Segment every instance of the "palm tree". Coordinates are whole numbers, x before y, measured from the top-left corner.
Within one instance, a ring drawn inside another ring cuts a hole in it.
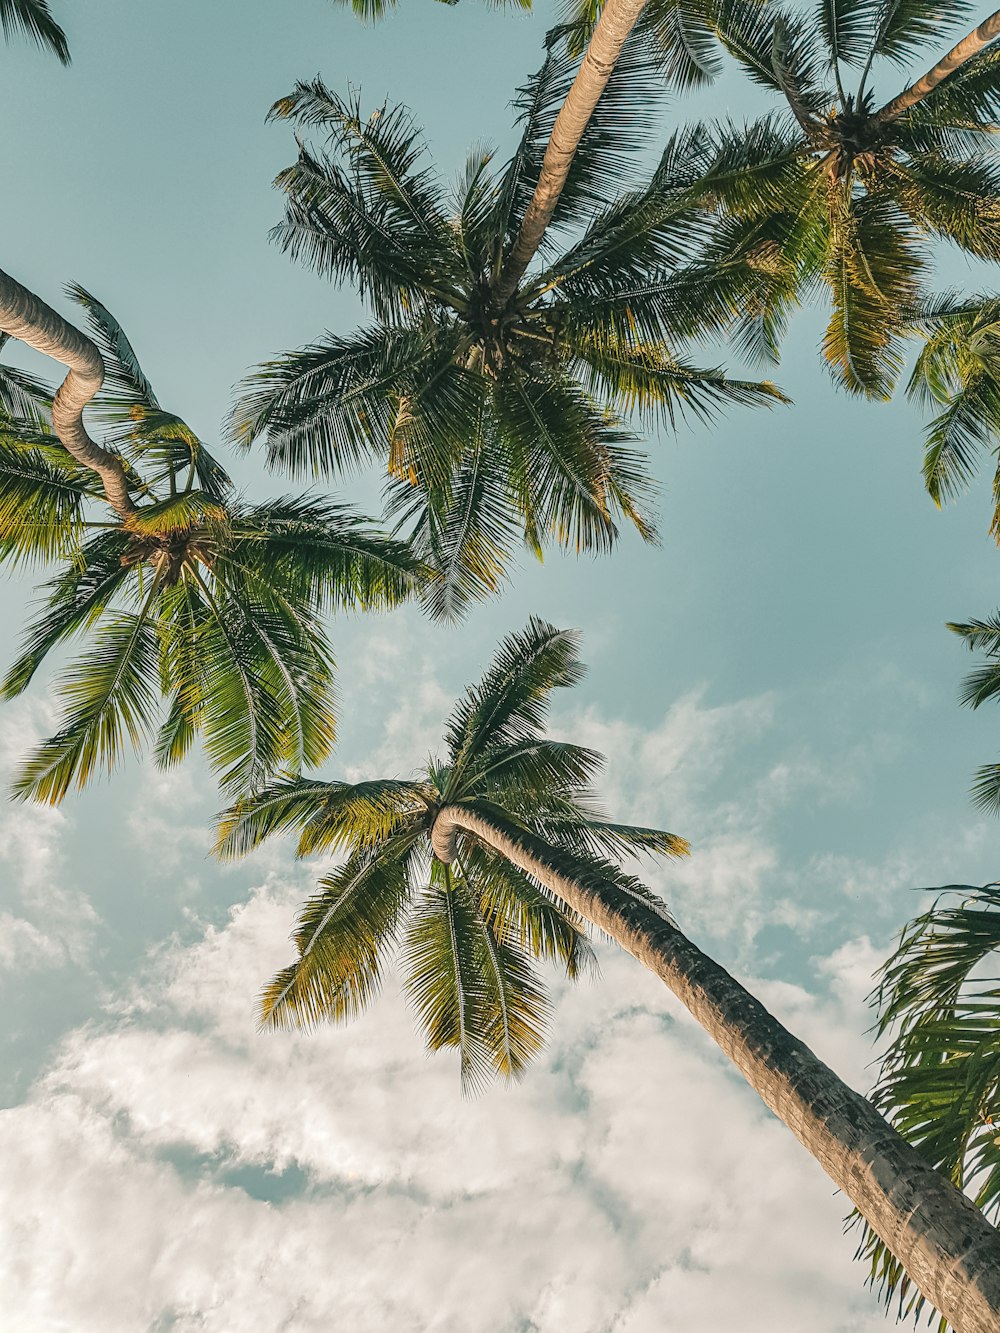
[[[0,0],[0,29],[7,40],[15,33],[23,34],[40,46],[53,52],[64,65],[69,64],[71,59],[64,31],[54,20],[48,0]]]
[[[884,962],[873,998],[879,1010],[877,1033],[892,1036],[872,1100],[923,1158],[972,1195],[978,1207],[994,1222],[1000,1217],[1000,1064],[997,1047],[1000,1001],[994,969],[1000,954],[1000,884],[980,886],[951,885],[941,890],[931,907],[904,926],[892,955]],[[866,1225],[858,1252],[870,1263],[871,1282],[879,1286],[887,1303],[896,1298],[900,1313],[919,1316],[926,1303],[887,1246]],[[939,1329],[944,1333],[949,1319],[941,1318]]]
[[[704,128],[704,203],[720,221],[711,259],[727,268],[733,287],[731,306],[742,348],[773,357],[791,309],[820,286],[826,288],[833,308],[822,347],[837,379],[852,392],[887,399],[902,367],[907,312],[916,304],[927,267],[926,238],[944,238],[978,258],[1000,259],[1000,172],[991,143],[1000,104],[1000,10],[904,92],[881,105],[870,84],[880,65],[911,67],[929,43],[938,43],[948,28],[965,17],[970,6],[911,0],[874,5],[867,0],[821,0],[811,19],[753,0],[717,0],[714,22],[721,40],[755,83],[781,96],[783,108],[747,126],[721,125]]]
[[[44,607],[26,632],[23,650],[0,685],[3,698],[21,694],[51,650],[85,634],[88,648],[64,669],[58,689],[65,705],[61,728],[26,761],[14,786],[17,794],[56,803],[99,768],[112,769],[124,750],[152,740],[157,761],[164,766],[182,759],[197,734],[203,735],[209,759],[225,788],[237,794],[259,784],[279,770],[315,765],[328,756],[334,737],[333,660],[321,617],[329,607],[381,608],[395,605],[415,589],[420,567],[406,548],[373,532],[347,507],[329,500],[290,497],[253,505],[236,495],[226,472],[186,423],[160,405],[120,325],[105,307],[79,286],[69,290],[85,309],[92,336],[86,337],[4,274],[0,289],[0,327],[63,360],[72,368],[50,407],[53,431],[40,416],[45,400],[32,379],[11,371],[0,374],[0,518],[0,558],[12,565],[44,563],[62,566],[47,583]],[[82,407],[89,399],[113,449],[92,442],[82,423]]]
[[[610,823],[600,814],[590,783],[601,761],[595,752],[546,740],[543,729],[551,690],[576,683],[581,673],[575,636],[533,619],[524,632],[507,637],[479,685],[468,690],[452,712],[445,733],[446,753],[412,780],[386,779],[353,784],[282,780],[238,803],[221,817],[218,849],[223,856],[244,854],[278,831],[300,828],[299,853],[340,850],[346,858],[303,909],[295,936],[299,957],[263,991],[261,1014],[266,1026],[301,1026],[354,1016],[377,992],[383,971],[398,948],[409,993],[431,1048],[458,1047],[467,1082],[492,1072],[515,1077],[540,1044],[545,1002],[529,963],[545,954],[566,963],[579,947],[580,922],[588,921],[622,945],[664,981],[902,1260],[913,1282],[966,1333],[995,1331],[1000,1314],[1000,1241],[980,1212],[942,1175],[927,1165],[866,1100],[846,1086],[742,987],[679,932],[664,904],[618,863],[641,852],[677,855],[686,851],[682,840],[663,831]]]
[[[510,163],[496,172],[487,150],[473,152],[454,198],[423,159],[424,146],[406,111],[386,106],[367,117],[316,80],[276,104],[271,115],[326,132],[325,152],[301,146],[298,161],[277,178],[287,197],[286,218],[274,232],[283,249],[331,279],[352,281],[372,308],[374,321],[347,338],[331,334],[265,364],[245,384],[233,416],[233,435],[246,446],[263,436],[269,465],[316,478],[346,473],[375,458],[387,461],[386,508],[442,576],[429,593],[432,610],[448,615],[499,586],[518,536],[539,557],[547,539],[578,550],[602,550],[613,544],[622,518],[651,539],[649,476],[618,414],[631,409],[670,421],[684,409],[705,417],[725,403],[773,402],[781,397],[773,386],[729,379],[721,371],[696,369],[669,348],[700,321],[701,302],[673,286],[673,268],[692,253],[703,219],[684,197],[692,179],[686,135],[672,141],[651,181],[624,192],[655,73],[639,45],[630,44],[585,132],[554,211],[543,265],[507,292],[511,251],[535,190],[551,131],[576,67],[556,34],[541,70],[518,95],[524,133]],[[569,228],[577,238],[556,248],[552,236]]]

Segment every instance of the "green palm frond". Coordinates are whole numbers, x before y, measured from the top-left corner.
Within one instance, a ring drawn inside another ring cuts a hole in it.
[[[880,0],[816,0],[814,12],[815,20],[821,31],[832,62],[841,62],[848,65],[862,66],[868,54],[874,27],[880,12]]]
[[[0,687],[3,697],[14,698],[26,689],[43,660],[52,649],[82,630],[90,629],[107,610],[129,580],[129,571],[121,561],[128,548],[128,539],[122,532],[113,530],[101,534],[84,544],[78,556],[67,570],[49,581],[44,587],[48,594],[43,611],[24,629],[22,652],[7,672]]]
[[[324,1020],[343,1021],[356,1017],[378,993],[384,957],[394,944],[408,893],[405,872],[399,859],[357,852],[343,866],[320,881],[317,892],[304,907],[294,930],[299,959],[289,968],[283,969],[264,991],[261,1000],[261,1025],[274,1028],[307,1027]]]
[[[434,358],[435,328],[430,324],[414,328],[388,329],[381,326],[360,330],[347,340],[328,334],[322,341],[264,364],[245,381],[230,423],[234,441],[245,447],[266,436],[268,464],[297,474],[346,475],[378,455],[389,437],[401,397],[424,378],[424,370]]]
[[[218,568],[229,571],[227,578],[239,574],[257,595],[326,610],[387,610],[399,605],[420,591],[430,574],[406,544],[381,534],[351,506],[324,496],[285,497],[254,506],[231,506],[229,511],[230,539],[219,557]]]
[[[945,159],[938,153],[919,153],[913,152],[905,164],[894,164],[890,176],[896,183],[896,199],[918,227],[950,239],[970,253],[985,259],[1000,259],[1000,170],[987,161]]]
[[[832,295],[833,311],[822,347],[840,382],[850,391],[888,400],[903,364],[904,311],[916,302],[919,255],[912,237],[907,234],[891,205],[872,198],[854,200],[838,189],[825,279]]]
[[[487,672],[477,686],[468,688],[453,710],[444,730],[450,763],[459,776],[472,764],[478,764],[487,750],[533,740],[544,725],[551,691],[574,686],[585,672],[578,655],[579,636],[576,632],[560,630],[534,617],[524,631],[511,634],[502,641]]]
[[[120,614],[107,622],[94,634],[91,650],[71,664],[62,677],[58,692],[65,705],[61,727],[55,736],[43,742],[23,764],[12,788],[14,795],[58,805],[72,784],[82,787],[99,767],[110,773],[119,760],[127,740],[136,754],[148,737],[156,706],[158,673],[155,631],[148,617],[148,607],[138,614]]]
[[[598,972],[596,956],[587,937],[583,920],[557,902],[533,880],[485,847],[467,847],[463,849],[462,866],[468,881],[475,884],[480,896],[480,909],[484,919],[494,931],[502,929],[533,957],[561,965],[570,981]]]
[[[22,422],[35,429],[48,422],[53,392],[50,387],[33,375],[11,366],[0,365],[0,425],[7,419],[11,422]],[[9,335],[0,332],[0,351],[9,340]]]
[[[1000,440],[1000,305],[996,298],[978,296],[962,299],[947,294],[933,301],[922,303],[913,314],[914,324],[926,338],[908,384],[908,394],[930,408],[942,408],[929,424],[925,437],[924,476],[928,492],[939,506],[967,487],[977,468],[980,456]],[[1000,535],[1000,523],[994,519],[994,530]]]
[[[37,45],[54,53],[63,65],[70,64],[70,54],[65,34],[53,16],[48,0],[0,0],[0,29],[7,40],[15,33],[26,36]]]
[[[894,951],[882,966],[873,999],[878,1009],[878,1033],[892,1036],[872,1099],[908,1142],[970,1196],[992,1221],[1000,1214],[1000,994],[995,976],[1000,947],[1000,893],[995,883],[984,886],[950,885],[941,890],[931,907],[905,925]],[[895,1301],[901,1315],[934,1317],[891,1253],[865,1224],[858,1253],[869,1265],[870,1280],[888,1304]],[[1000,629],[1000,623],[985,632],[990,642]]]
[[[930,44],[937,45],[960,25],[974,15],[976,7],[971,0],[950,0],[946,7],[933,0],[881,0],[871,48],[877,55],[898,65],[908,66],[914,58],[919,58]]]
[[[460,618],[474,600],[496,592],[505,580],[511,552],[522,531],[519,509],[496,462],[504,443],[484,403],[480,417],[470,434],[468,448],[444,486],[416,488],[408,475],[389,479],[386,489],[385,516],[397,522],[397,531],[405,534],[411,549],[436,576],[428,584],[423,603],[433,617],[454,620]]]
[[[985,702],[1000,697],[1000,611],[984,620],[978,619],[963,623],[949,623],[948,628],[962,638],[971,651],[984,653],[989,660],[987,664],[968,674],[962,684],[960,703],[976,708]],[[972,790],[973,799],[977,805],[992,814],[1000,813],[1000,765],[993,764],[979,768]]]
[[[47,563],[77,552],[83,533],[84,501],[98,496],[97,488],[62,466],[45,447],[23,446],[20,441],[4,436],[0,425],[0,558],[15,566],[21,563]]]
[[[478,903],[462,881],[453,879],[446,868],[435,865],[435,882],[428,886],[415,903],[403,941],[402,954],[405,993],[423,1029],[428,1050],[458,1048],[463,1091],[473,1092],[487,1082],[491,1074],[509,1068],[513,1054],[502,1009],[506,988],[496,980],[497,958],[488,945],[489,927],[485,925]],[[530,1030],[530,1019],[521,1018],[519,1026]]]

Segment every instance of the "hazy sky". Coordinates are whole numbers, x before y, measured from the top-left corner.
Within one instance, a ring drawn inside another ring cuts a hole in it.
[[[394,988],[355,1026],[298,1037],[256,1035],[252,1011],[259,986],[292,956],[287,933],[317,868],[295,866],[285,844],[224,870],[206,858],[209,818],[220,802],[197,762],[167,777],[137,765],[60,810],[0,807],[0,991],[6,1021],[0,1068],[0,1307],[13,1330],[430,1331],[437,1333],[757,1333],[777,1329],[854,1333],[886,1327],[839,1226],[847,1206],[786,1131],[766,1113],[663,990],[631,960],[603,949],[601,981],[558,991],[550,1048],[521,1087],[463,1102],[454,1059],[425,1056]],[[647,440],[663,485],[661,548],[626,539],[613,559],[525,562],[505,596],[448,630],[408,612],[333,626],[340,667],[341,741],[328,775],[404,774],[425,757],[455,694],[482,670],[498,637],[536,614],[583,630],[588,679],[558,701],[553,728],[608,753],[607,802],[619,817],[668,827],[694,842],[691,861],[652,878],[685,928],[859,1088],[870,1081],[864,993],[894,931],[922,904],[914,886],[994,879],[996,826],[976,815],[965,796],[973,769],[1000,751],[996,717],[958,709],[957,686],[971,660],[943,624],[994,610],[997,556],[988,539],[989,481],[940,514],[920,489],[919,419],[905,404],[861,405],[834,391],[816,355],[821,323],[814,312],[798,319],[777,377],[796,405]],[[262,124],[268,106],[302,76],[360,88],[366,105],[405,101],[424,125],[441,171],[453,176],[473,142],[511,143],[511,91],[537,64],[551,9],[529,16],[412,0],[376,30],[322,0],[60,1],[75,59],[70,71],[20,43],[0,51],[6,181],[0,265],[57,305],[64,281],[83,282],[124,322],[162,399],[212,441],[237,378],[258,359],[356,321],[358,302],[291,264],[266,242],[281,205],[269,182],[295,151],[289,128]],[[0,712],[0,755],[6,770],[54,718],[45,686]],[[7,658],[31,590],[21,582],[0,593]],[[730,78],[700,108],[739,116],[751,100]],[[233,471],[251,489],[289,487],[240,459]],[[363,479],[347,493],[371,508],[378,488]],[[983,281],[951,255],[948,281]],[[666,126],[692,109],[664,103]]]

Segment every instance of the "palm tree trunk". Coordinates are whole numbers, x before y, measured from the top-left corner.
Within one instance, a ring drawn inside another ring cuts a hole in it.
[[[89,438],[83,423],[82,411],[102,386],[105,365],[95,344],[10,276],[0,269],[0,330],[67,365],[69,372],[55,396],[52,407],[52,422],[56,435],[73,458],[99,475],[110,506],[125,519],[136,509],[129,496],[126,474],[119,458]]]
[[[899,116],[916,104],[951,74],[978,53],[1000,35],[1000,9],[987,18],[955,46],[933,67],[917,81],[875,113],[873,118],[876,122],[885,123]]]
[[[540,244],[553,215],[582,135],[614,69],[622,48],[646,4],[646,0],[607,0],[584,54],[579,70],[555,121],[545,152],[536,188],[526,210],[517,239],[503,266],[498,292],[501,302],[512,295]]]
[[[454,857],[458,832],[464,832],[490,846],[606,933],[662,979],[738,1068],[768,1107],[785,1123],[880,1236],[928,1301],[961,1333],[996,1333],[1000,1326],[1000,1237],[970,1200],[920,1157],[865,1099],[847,1086],[722,968],[704,954],[677,929],[664,908],[613,884],[575,880],[562,872],[543,841],[513,825],[456,805],[440,810],[431,835],[435,855],[447,864]]]

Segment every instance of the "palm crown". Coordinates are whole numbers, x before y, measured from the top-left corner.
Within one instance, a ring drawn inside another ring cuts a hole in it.
[[[928,262],[924,240],[939,236],[984,259],[1000,258],[1000,174],[989,142],[1000,103],[1000,51],[989,43],[932,86],[925,78],[906,95],[880,106],[870,84],[880,65],[909,68],[930,43],[938,44],[949,27],[966,18],[972,6],[915,0],[876,4],[868,0],[820,0],[810,17],[751,0],[720,0],[711,7],[714,31],[755,83],[781,96],[785,108],[750,124],[703,127],[704,200],[719,220],[711,257],[729,271],[742,346],[763,356],[774,356],[790,310],[818,286],[826,286],[833,307],[822,348],[838,380],[853,392],[887,398],[902,366],[902,347]]]
[[[548,1002],[531,962],[541,957],[557,961],[574,978],[591,956],[580,919],[533,879],[480,840],[464,837],[454,861],[446,866],[432,855],[431,834],[439,809],[458,805],[498,828],[529,833],[543,841],[549,862],[582,879],[596,876],[650,902],[653,896],[613,862],[643,852],[679,855],[687,849],[682,840],[660,830],[610,823],[602,817],[590,783],[604,760],[592,750],[545,738],[543,731],[550,692],[573,685],[582,674],[574,635],[533,619],[524,631],[506,637],[482,680],[457,703],[446,725],[444,758],[433,758],[415,778],[373,780],[356,783],[281,780],[236,805],[221,818],[218,849],[224,856],[244,855],[274,833],[299,828],[299,854],[341,851],[344,862],[320,881],[318,893],[305,905],[294,936],[299,958],[275,977],[262,996],[262,1020],[273,1027],[354,1017],[375,996],[388,961],[399,951],[405,987],[431,1049],[458,1047],[464,1081],[471,1085],[492,1074],[517,1077],[542,1043]]]
[[[328,607],[387,608],[413,591],[420,566],[402,545],[379,536],[343,504],[312,498],[285,498],[254,506],[235,495],[228,475],[186,424],[160,405],[123,331],[111,314],[82,288],[74,288],[106,365],[107,379],[92,409],[122,457],[134,503],[124,515],[110,510],[95,473],[72,458],[45,424],[45,395],[31,378],[8,368],[0,374],[0,555],[10,563],[60,563],[40,613],[27,630],[24,648],[0,686],[8,699],[26,688],[49,651],[84,633],[89,647],[64,670],[58,690],[65,704],[62,725],[27,761],[16,782],[16,792],[58,803],[74,781],[81,786],[98,766],[111,769],[125,747],[153,739],[156,759],[164,765],[181,759],[199,732],[224,786],[235,793],[259,784],[276,771],[317,764],[327,756],[333,740],[332,656],[321,618]]]
[[[444,577],[430,590],[433,610],[450,614],[498,585],[518,535],[536,555],[548,539],[579,549],[606,549],[625,519],[650,538],[650,477],[619,416],[628,409],[672,419],[678,408],[708,415],[723,402],[767,401],[779,396],[772,386],[731,380],[718,370],[697,370],[669,349],[698,323],[700,303],[672,282],[674,269],[698,247],[699,211],[684,194],[692,179],[681,140],[670,145],[651,181],[628,189],[630,164],[656,78],[639,41],[628,44],[578,148],[543,248],[543,263],[507,292],[504,267],[532,195],[551,128],[576,67],[556,32],[541,70],[518,95],[523,134],[510,163],[496,171],[487,150],[471,154],[457,192],[451,197],[423,158],[422,142],[406,111],[386,106],[368,117],[318,83],[300,84],[272,113],[328,134],[324,152],[300,146],[299,160],[277,179],[287,196],[286,217],[275,232],[283,248],[333,279],[352,281],[373,310],[374,322],[347,338],[331,335],[266,364],[246,383],[234,416],[234,436],[246,444],[265,436],[270,465],[320,477],[341,473],[374,458],[388,460],[387,509]],[[553,235],[577,237],[557,247]]]

